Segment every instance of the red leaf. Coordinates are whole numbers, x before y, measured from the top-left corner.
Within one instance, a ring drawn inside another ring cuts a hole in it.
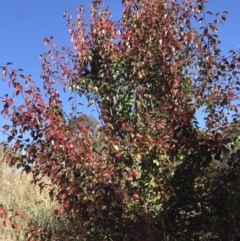
[[[13,70],[10,75],[11,78],[16,79],[17,78],[17,74],[16,71]]]
[[[7,162],[11,160],[10,159],[12,158],[12,155],[11,154],[7,154],[5,157],[5,161]]]
[[[61,199],[66,199],[67,197],[66,193],[64,193],[61,195]]]
[[[0,205],[0,212],[5,212],[5,211],[2,205]]]
[[[11,227],[12,225],[13,230],[14,229],[18,226],[17,225],[15,221],[13,221]]]
[[[18,141],[17,140],[14,146],[14,147],[18,149],[20,146],[20,142]]]
[[[9,129],[9,125],[4,125],[3,127],[5,131],[8,131]],[[0,210],[1,212],[1,208]]]
[[[1,214],[1,218],[6,219],[7,218],[7,214],[5,212]]]
[[[22,231],[22,226],[21,225],[17,225],[19,226],[17,227],[20,232]]]
[[[133,196],[135,199],[139,199],[139,194],[135,193],[134,192]]]
[[[67,202],[64,204],[64,208],[69,209],[70,208],[70,204],[71,203]]]
[[[189,120],[189,116],[186,114],[185,113],[182,117],[183,120],[186,124]]]
[[[135,177],[139,177],[140,176],[140,172],[135,170],[134,172],[133,170],[133,174]]]
[[[52,216],[56,216],[59,215],[59,210],[57,209],[55,209],[52,214]]]
[[[20,92],[22,92],[23,88],[19,83],[16,87],[16,89]]]
[[[17,108],[21,111],[23,111],[25,108],[25,106],[23,105],[21,105]]]
[[[53,181],[55,179],[56,175],[55,173],[51,173],[50,176],[51,180]]]

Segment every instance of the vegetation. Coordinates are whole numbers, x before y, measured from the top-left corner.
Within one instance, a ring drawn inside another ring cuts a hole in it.
[[[6,210],[10,210],[14,207],[13,213],[9,216],[9,220],[2,220],[1,224],[4,224],[0,226],[0,240],[5,241],[25,241],[26,239],[25,235],[30,224],[34,224],[35,227],[39,228],[48,227],[48,232],[53,232],[56,227],[60,225],[63,227],[63,224],[60,223],[52,217],[52,212],[57,207],[57,203],[51,201],[48,194],[47,190],[45,190],[40,194],[39,188],[31,183],[33,177],[29,174],[28,176],[25,172],[21,172],[14,166],[10,169],[6,163],[0,162],[0,177],[1,187],[0,198],[0,202]],[[3,148],[1,148],[1,159],[4,155]],[[47,183],[47,178],[45,180]]]
[[[240,151],[237,137],[233,130],[238,129],[239,119],[238,113],[240,56],[238,51],[231,50],[228,57],[221,55],[217,33],[217,25],[226,19],[226,13],[216,14],[216,19],[209,23],[204,16],[213,14],[205,9],[205,0],[184,0],[180,2],[163,0],[122,0],[124,9],[121,21],[113,21],[108,8],[104,8],[101,0],[93,0],[91,6],[91,25],[87,27],[82,6],[78,8],[79,14],[75,22],[71,22],[71,14],[66,14],[71,39],[75,47],[74,51],[64,46],[61,53],[55,49],[52,38],[44,39],[50,51],[42,55],[42,77],[45,93],[40,92],[31,77],[21,74],[19,70],[9,70],[9,64],[3,67],[3,79],[9,78],[9,84],[13,86],[13,96],[6,95],[2,100],[3,104],[2,114],[8,118],[11,124],[4,125],[3,129],[8,138],[4,145],[12,147],[3,158],[8,164],[15,165],[33,175],[33,182],[43,190],[47,190],[50,197],[57,205],[53,212],[54,219],[65,224],[64,228],[58,225],[50,232],[47,224],[40,228],[30,219],[22,218],[27,222],[26,237],[29,241],[38,240],[117,240],[121,241],[148,240],[178,241],[193,240],[236,240],[240,238],[240,188],[239,163]],[[90,104],[95,105],[99,113],[100,124],[95,123],[82,113],[81,105],[76,102],[76,95],[87,98]],[[69,115],[65,114],[63,105],[56,81],[62,85],[65,92],[70,89],[72,95],[69,99],[71,110]],[[198,109],[205,109],[205,128],[201,131],[195,116]],[[2,219],[10,220],[5,205],[0,208]],[[20,104],[13,100],[15,96],[23,98]],[[27,84],[24,88],[22,80]]]

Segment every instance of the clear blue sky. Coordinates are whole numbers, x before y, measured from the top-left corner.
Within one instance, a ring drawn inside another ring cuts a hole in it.
[[[14,69],[22,68],[25,74],[31,74],[40,87],[41,86],[40,71],[40,62],[39,55],[47,50],[43,43],[45,37],[53,36],[57,47],[60,49],[62,45],[71,45],[65,23],[66,19],[63,18],[63,11],[71,12],[74,16],[76,7],[82,4],[88,9],[90,0],[17,0],[1,0],[0,7],[0,66],[4,65],[8,62],[14,62]],[[231,49],[236,49],[240,42],[240,0],[210,0],[207,8],[213,12],[221,12],[225,10],[229,12],[224,26],[219,29],[219,36],[222,41],[221,49],[224,52]],[[121,0],[108,0],[107,2],[111,7],[114,19],[119,19],[122,11]],[[0,97],[8,91],[5,82],[0,82]]]
[[[32,75],[38,86],[42,86],[42,80],[39,78],[41,69],[40,54],[47,51],[47,49],[42,40],[46,37],[53,36],[56,48],[60,50],[63,45],[71,45],[68,31],[65,23],[67,18],[63,18],[63,12],[70,12],[73,16],[73,21],[76,14],[76,6],[84,5],[86,12],[86,16],[89,20],[89,12],[90,0],[39,0],[1,0],[0,7],[0,27],[1,31],[0,38],[0,66],[4,66],[7,62],[11,62],[15,65],[9,67],[16,69],[20,68],[24,70],[24,74],[28,75],[28,74]],[[113,19],[119,19],[121,15],[122,9],[121,1],[108,1],[112,6]],[[6,86],[6,81],[4,82],[0,81],[0,98],[10,90]],[[97,114],[96,111],[92,112],[93,107],[87,109],[83,107],[82,111],[97,118]],[[7,122],[0,117],[0,128]],[[66,102],[69,96],[64,95],[63,101]],[[87,100],[82,100],[83,103],[87,106]],[[0,110],[2,106],[0,102]],[[0,135],[0,142],[1,140],[1,133]]]

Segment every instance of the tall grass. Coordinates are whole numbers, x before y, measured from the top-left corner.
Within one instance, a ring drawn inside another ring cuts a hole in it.
[[[32,221],[35,227],[39,227],[43,226],[48,228],[48,232],[51,233],[56,227],[60,225],[59,221],[55,220],[52,216],[52,212],[55,208],[57,204],[51,201],[48,194],[47,190],[43,191],[41,195],[38,186],[31,184],[32,176],[18,170],[14,167],[10,168],[4,162],[0,161],[0,203],[8,210],[14,208],[23,211]],[[27,237],[25,235],[25,231],[20,232],[17,228],[15,229],[11,228],[11,223],[7,223],[6,228],[1,224],[4,220],[0,217],[0,241],[18,241],[27,240]],[[0,159],[1,161],[4,154],[2,148],[0,148]],[[11,214],[11,210],[9,213]]]

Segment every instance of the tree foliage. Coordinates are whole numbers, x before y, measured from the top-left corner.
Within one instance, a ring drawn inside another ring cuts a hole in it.
[[[15,163],[34,175],[34,182],[42,188],[47,188],[51,197],[60,204],[53,214],[57,218],[69,222],[69,233],[58,231],[51,236],[52,240],[232,240],[239,236],[239,180],[239,150],[230,153],[231,133],[230,123],[239,124],[239,76],[240,60],[239,51],[230,50],[227,56],[221,54],[217,32],[218,24],[225,20],[227,13],[217,14],[215,19],[208,23],[205,17],[214,15],[205,9],[207,3],[203,0],[174,1],[160,0],[123,0],[123,13],[120,21],[112,21],[109,8],[104,7],[101,0],[95,0],[91,2],[90,25],[86,24],[84,7],[77,8],[79,14],[73,23],[70,14],[65,13],[74,50],[64,46],[61,52],[55,49],[52,38],[44,39],[50,50],[42,56],[42,78],[47,100],[36,86],[31,77],[22,75],[19,70],[10,70],[8,65],[2,67],[3,76],[14,89],[13,96],[6,95],[2,98],[3,106],[2,114],[10,119],[11,124],[3,127],[13,148],[5,157],[5,162]],[[94,104],[99,111],[100,125],[94,125],[91,119],[80,113],[81,107],[70,97],[72,111],[69,118],[63,113],[63,104],[55,82],[60,82],[65,92],[69,88],[72,93],[87,97],[90,104]],[[205,129],[201,131],[196,119],[196,113],[200,109],[205,109]],[[48,240],[38,229],[31,228],[28,240]],[[42,179],[46,174],[51,180],[51,185],[46,186]],[[22,103],[17,106],[16,96],[22,97]],[[228,162],[223,165],[223,158],[229,154]],[[17,157],[13,154],[24,150],[23,155]]]

